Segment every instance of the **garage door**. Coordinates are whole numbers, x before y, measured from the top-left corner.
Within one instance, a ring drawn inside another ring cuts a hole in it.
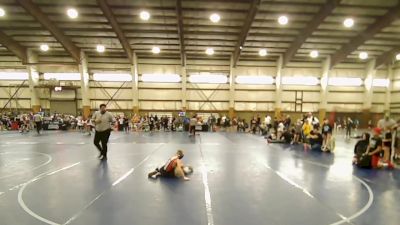
[[[50,107],[51,113],[57,112],[58,113],[68,114],[73,115],[77,115],[77,108],[76,103],[75,101],[57,100],[51,100],[50,103]]]

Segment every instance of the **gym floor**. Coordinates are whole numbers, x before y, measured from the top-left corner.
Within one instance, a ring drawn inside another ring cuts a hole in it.
[[[87,225],[146,225],[150,224],[167,225],[330,225],[346,224],[367,225],[398,225],[400,220],[400,174],[398,170],[359,170],[351,165],[353,147],[356,140],[344,141],[343,137],[337,136],[335,153],[304,152],[301,145],[294,146],[277,144],[267,144],[262,137],[249,134],[225,133],[203,133],[190,138],[186,133],[133,133],[129,134],[113,132],[110,138],[108,161],[102,163],[97,158],[98,153],[92,143],[93,137],[85,136],[78,132],[48,131],[39,136],[34,133],[22,134],[11,132],[0,132],[0,225],[74,224]],[[148,180],[147,173],[165,162],[178,148],[186,151],[184,162],[195,169],[188,182],[172,179]]]

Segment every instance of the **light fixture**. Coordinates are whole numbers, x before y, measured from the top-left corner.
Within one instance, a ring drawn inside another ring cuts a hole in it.
[[[350,28],[353,27],[354,23],[354,20],[351,18],[346,18],[343,23],[343,24],[346,28]]]
[[[361,86],[363,83],[362,79],[360,78],[342,77],[330,77],[328,81],[328,84],[331,86]]]
[[[0,80],[28,80],[29,78],[29,74],[25,72],[0,72]]]
[[[81,78],[80,73],[45,73],[43,74],[44,80],[53,80],[51,79],[60,80],[73,81],[77,81],[81,80]]]
[[[132,75],[128,73],[94,73],[93,76],[93,80],[95,81],[114,82],[119,82],[132,81]]]
[[[267,54],[267,50],[265,49],[260,49],[259,51],[259,55],[262,56],[266,56]]]
[[[78,11],[76,9],[72,8],[71,8],[67,10],[67,15],[72,19],[76,19],[78,16]]]
[[[287,24],[289,20],[287,16],[280,16],[278,19],[278,23],[281,25],[286,25]]]
[[[160,52],[160,48],[156,46],[155,45],[152,49],[152,53],[157,54],[161,53]]]
[[[4,17],[5,15],[5,10],[2,8],[0,8],[0,17]]]
[[[399,52],[396,56],[396,60],[400,60],[400,54]]]
[[[201,73],[197,75],[190,75],[188,80],[192,83],[201,83],[218,84],[223,84],[228,82],[228,78],[226,75],[216,74],[205,73]]]
[[[389,79],[375,78],[377,79],[373,79],[372,86],[377,87],[388,87],[390,82],[390,80]]]
[[[310,57],[313,58],[317,58],[319,56],[319,52],[316,50],[314,50],[310,52]]]
[[[363,60],[367,59],[368,57],[368,53],[366,52],[360,52],[359,54],[359,58]]]
[[[237,84],[247,84],[258,85],[262,85],[273,84],[274,82],[274,78],[271,76],[237,76],[235,80]]]
[[[102,53],[105,51],[105,46],[103,45],[97,45],[96,48],[97,52]]]
[[[320,82],[318,78],[316,77],[282,77],[282,84],[287,85],[305,85],[314,86],[319,84]]]
[[[182,80],[181,79],[180,75],[174,74],[142,74],[141,79],[142,82],[147,82],[166,83],[178,83]]]
[[[141,11],[140,13],[140,17],[141,19],[146,21],[150,19],[150,13],[146,11]]]
[[[47,44],[43,44],[41,45],[40,46],[40,50],[46,52],[49,50],[49,46]]]
[[[241,50],[244,48],[241,46],[238,48]]]
[[[207,48],[205,52],[207,55],[213,55],[214,53],[214,49],[212,48]]]
[[[210,15],[210,20],[214,23],[218,23],[220,21],[220,17],[219,14],[214,13]]]

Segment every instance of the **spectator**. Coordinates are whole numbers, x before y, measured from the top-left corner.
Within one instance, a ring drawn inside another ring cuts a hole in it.
[[[271,120],[272,120],[270,116],[268,115],[266,115],[265,120],[264,119],[267,131],[268,134],[269,131],[272,127]]]
[[[270,135],[266,137],[269,144],[270,143],[284,143],[289,144],[293,141],[294,133],[296,131],[292,130],[291,131],[285,130],[279,137],[276,135]]]
[[[251,121],[251,130],[254,135],[256,133],[257,125],[257,121],[256,117],[253,117]]]
[[[278,127],[277,130],[277,139],[281,139],[282,136],[285,130],[285,127],[283,121],[279,121]]]
[[[197,117],[196,113],[190,120],[189,136],[193,135],[194,136],[196,131]]]
[[[362,139],[357,142],[355,146],[354,151],[353,164],[357,165],[361,164],[360,161],[362,160],[362,156],[366,153],[369,145],[370,138],[370,134],[366,132],[362,135]],[[362,167],[370,167],[370,165],[362,165]],[[369,159],[367,164],[370,164],[370,160]]]
[[[312,129],[313,129],[309,121],[307,120],[306,119],[302,127],[303,140],[306,141],[308,136],[310,135]]]
[[[397,122],[397,123],[393,128],[394,133],[395,133],[394,143],[395,153],[393,158],[397,161],[400,159],[400,118]]]
[[[382,151],[382,140],[380,136],[381,134],[381,129],[377,127],[373,131],[373,136],[370,140],[367,150],[365,154],[372,156],[371,163],[373,168],[377,168],[379,163],[380,155]]]
[[[317,128],[314,128],[310,133],[307,138],[308,138],[308,140],[309,144],[304,144],[305,150],[310,149],[313,151],[322,151],[322,148],[323,138],[321,134]]]
[[[300,139],[302,131],[302,127],[303,125],[301,120],[299,119],[298,119],[295,125],[294,129],[295,133],[294,131],[294,137],[292,142],[290,143],[292,144],[296,144],[300,142]]]
[[[284,125],[287,130],[290,128],[291,124],[291,120],[290,115],[287,115],[285,121],[284,120]]]
[[[380,119],[377,124],[377,127],[381,129],[382,130],[386,129],[391,128],[396,125],[396,121],[390,118],[390,117],[389,113],[386,113],[384,117],[385,118]]]
[[[306,119],[307,119],[309,123],[313,128],[317,128],[318,130],[319,126],[319,122],[318,118],[317,118],[314,116],[313,115],[311,112],[309,112]]]
[[[123,127],[125,132],[128,133],[129,133],[130,129],[129,122],[129,118],[128,120],[127,116],[124,116],[123,121]]]
[[[333,131],[331,124],[330,126],[329,121],[326,117],[322,126],[323,143],[322,148],[323,151],[334,150],[329,148],[331,148],[330,146],[332,135],[332,129]]]
[[[345,137],[349,139],[351,138],[351,131],[353,127],[353,122],[351,118],[349,117],[348,116],[346,123],[346,135]]]

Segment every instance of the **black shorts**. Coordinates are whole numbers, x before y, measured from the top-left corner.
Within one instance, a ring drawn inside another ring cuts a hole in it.
[[[388,142],[383,142],[383,146],[388,147],[390,148],[391,146],[391,141],[386,141]]]
[[[175,177],[175,173],[174,170],[170,171],[169,172],[164,170],[164,167],[159,168],[158,170],[161,174],[162,177]]]

